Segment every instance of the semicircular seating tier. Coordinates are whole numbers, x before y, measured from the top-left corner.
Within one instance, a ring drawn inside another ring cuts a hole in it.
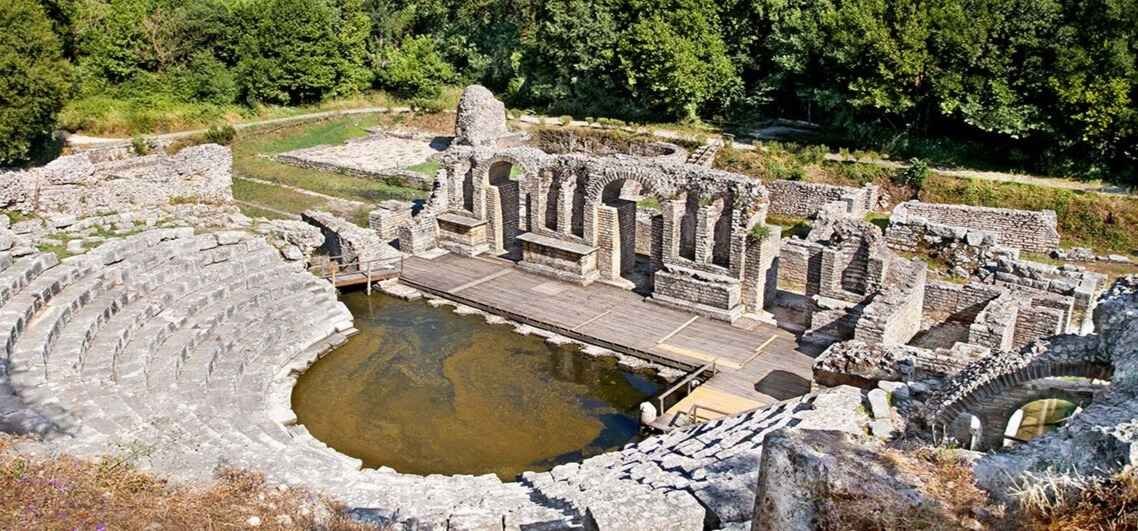
[[[771,431],[788,426],[859,430],[860,392],[849,387],[807,395],[763,409],[650,438],[624,449],[505,483],[492,476],[404,475],[388,468],[362,469],[360,461],[333,451],[296,424],[289,400],[298,374],[353,333],[352,316],[329,284],[307,273],[300,264],[283,261],[277,250],[260,238],[240,232],[195,234],[191,229],[157,229],[105,244],[86,254],[59,261],[53,254],[36,254],[13,260],[0,257],[0,394],[0,428],[41,434],[43,442],[27,443],[28,448],[89,456],[119,455],[166,476],[189,481],[208,480],[221,465],[261,471],[270,481],[300,486],[330,495],[373,517],[410,526],[462,528],[579,527],[667,529],[715,526],[751,519],[761,440]],[[835,422],[834,411],[846,412]]]

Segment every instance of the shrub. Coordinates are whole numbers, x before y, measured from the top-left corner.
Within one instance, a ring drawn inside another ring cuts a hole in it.
[[[203,50],[195,53],[187,66],[177,70],[174,76],[174,91],[185,101],[207,102],[218,105],[232,104],[237,98],[239,89],[236,79],[231,71],[215,57],[211,52]]]
[[[569,115],[564,115],[559,118],[560,125],[564,126],[570,126],[573,120],[573,117]]]
[[[6,0],[0,3],[0,87],[0,166],[10,165],[28,160],[36,150],[47,143],[52,137],[57,116],[70,90],[70,64],[63,59],[61,46],[40,3],[33,0]]]
[[[456,76],[452,66],[446,62],[436,49],[434,40],[430,36],[422,35],[415,37],[405,37],[398,47],[390,47],[383,52],[381,60],[382,67],[377,73],[376,78],[382,88],[390,90],[401,97],[412,99],[433,99],[440,96],[444,84],[454,81]]]
[[[135,135],[131,140],[131,151],[138,156],[144,156],[150,153],[151,149],[150,143],[144,137]]]
[[[205,142],[223,145],[230,145],[237,136],[237,131],[232,125],[226,124],[211,126],[204,134]]]
[[[910,160],[908,166],[896,173],[894,177],[894,182],[899,185],[908,186],[914,189],[918,190],[922,190],[930,174],[927,162],[921,159],[915,158]]]

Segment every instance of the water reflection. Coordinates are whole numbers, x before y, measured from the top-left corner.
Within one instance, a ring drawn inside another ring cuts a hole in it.
[[[508,326],[489,326],[478,316],[462,316],[421,303],[356,292],[343,296],[361,333],[306,371],[293,392],[293,406],[302,424],[316,437],[345,454],[360,458],[369,467],[386,465],[407,473],[495,473],[507,481],[525,470],[541,470],[619,447],[638,436],[638,404],[658,391],[654,379],[619,369],[614,360],[591,358],[568,348],[552,346],[539,338],[516,335]]]

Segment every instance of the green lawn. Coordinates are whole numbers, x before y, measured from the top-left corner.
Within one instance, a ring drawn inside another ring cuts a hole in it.
[[[386,199],[402,199],[407,200],[427,197],[427,193],[421,190],[399,186],[368,178],[357,177],[297,167],[276,162],[269,156],[288,151],[321,145],[337,144],[366,135],[366,128],[381,125],[384,115],[375,114],[344,117],[314,123],[300,124],[268,132],[240,135],[233,145],[234,170],[237,177],[249,177],[293,186],[341,198],[374,204]],[[284,210],[294,211],[271,202],[253,201],[261,204]]]

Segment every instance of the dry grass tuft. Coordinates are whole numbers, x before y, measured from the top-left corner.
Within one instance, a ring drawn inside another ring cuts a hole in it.
[[[0,433],[0,524],[0,529],[69,530],[73,529],[206,530],[248,528],[255,517],[262,529],[305,529],[360,530],[373,528],[350,521],[342,515],[342,508],[326,499],[298,489],[280,489],[267,486],[262,475],[234,469],[220,469],[215,483],[200,487],[176,485],[132,468],[122,460],[110,458],[99,461],[86,461],[67,456],[51,458],[25,455],[13,448],[11,439]]]
[[[1090,477],[1054,474],[1047,474],[1031,477],[1027,485],[1013,493],[1018,500],[1026,528],[1050,531],[1100,530],[1118,531],[1138,529],[1138,472],[1131,468],[1109,477]]]
[[[840,492],[833,492],[818,528],[832,530],[847,529],[870,530],[925,530],[1002,529],[1004,522],[1004,511],[1001,506],[993,505],[986,494],[976,486],[970,464],[957,453],[943,449],[922,447],[910,450],[886,449],[880,454],[884,465],[890,472],[890,478],[878,478],[864,482],[855,488]],[[894,479],[907,487],[885,484]]]

